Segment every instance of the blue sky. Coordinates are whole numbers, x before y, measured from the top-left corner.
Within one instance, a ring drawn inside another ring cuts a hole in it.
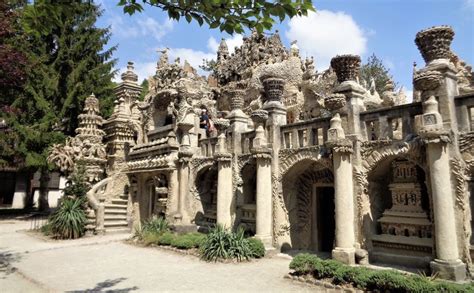
[[[474,64],[474,0],[322,0],[313,2],[318,11],[306,18],[298,18],[276,25],[273,31],[278,29],[284,43],[288,46],[290,42],[296,39],[302,56],[315,56],[316,67],[320,70],[327,68],[330,58],[336,54],[353,53],[361,55],[364,62],[373,52],[382,59],[393,75],[396,82],[410,92],[412,88],[411,80],[413,62],[417,62],[419,69],[424,63],[414,43],[415,34],[420,30],[435,25],[446,24],[452,26],[456,33],[452,46],[453,51],[469,64]],[[219,41],[223,37],[227,39],[230,49],[241,43],[241,35],[230,36],[217,30],[211,30],[205,26],[201,27],[196,23],[189,24],[185,21],[176,22],[168,20],[167,15],[159,9],[146,6],[144,12],[129,16],[124,14],[121,7],[116,6],[117,0],[99,0],[105,12],[97,24],[102,27],[110,26],[112,30],[110,45],[118,44],[118,49],[114,56],[118,61],[117,69],[121,71],[126,67],[127,61],[135,61],[136,71],[141,79],[153,74],[158,58],[157,49],[169,47],[172,60],[179,56],[183,62],[185,58],[194,66],[202,64],[202,58],[213,58]]]

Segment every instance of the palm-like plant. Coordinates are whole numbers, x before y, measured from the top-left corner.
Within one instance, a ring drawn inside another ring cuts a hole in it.
[[[85,212],[83,208],[85,201],[85,197],[69,198],[65,197],[61,203],[58,209],[50,216],[49,221],[50,226],[53,237],[60,239],[75,239],[80,237],[84,235],[87,218]]]
[[[253,256],[248,239],[245,238],[244,234],[244,230],[240,229],[235,233],[226,229],[220,225],[218,225],[211,230],[202,244],[201,248],[202,258],[208,261],[216,261],[220,259],[237,259],[238,261],[247,260]]]

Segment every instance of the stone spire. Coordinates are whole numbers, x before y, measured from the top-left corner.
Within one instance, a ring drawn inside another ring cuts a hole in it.
[[[222,60],[227,58],[229,55],[228,47],[224,38],[222,38],[222,39],[219,46],[217,53],[217,60],[218,62]]]
[[[99,100],[92,94],[86,98],[83,113],[78,116],[79,122],[79,126],[76,130],[77,136],[82,140],[88,139],[94,143],[101,143],[104,133],[104,131],[100,129],[103,123],[103,119],[100,115],[99,106]]]
[[[129,61],[127,64],[127,71],[123,73],[122,73],[121,77],[123,82],[127,83],[131,83],[136,84],[138,80],[138,78],[137,74],[134,73],[134,69],[133,62]]]

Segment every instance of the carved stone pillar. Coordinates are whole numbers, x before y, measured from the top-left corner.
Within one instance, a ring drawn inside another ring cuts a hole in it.
[[[174,215],[175,223],[181,225],[190,225],[190,219],[188,219],[186,211],[186,201],[188,197],[189,193],[189,186],[190,160],[193,154],[190,152],[181,151],[178,153],[179,161],[178,177],[179,179],[179,194],[178,209],[178,213]]]
[[[354,203],[351,156],[353,150],[351,141],[345,138],[344,130],[342,129],[340,116],[337,112],[331,120],[331,126],[328,132],[328,147],[332,148],[334,171],[335,207],[335,222],[336,226],[335,237],[336,245],[332,252],[333,258],[347,264],[355,264],[355,237],[354,214]]]
[[[231,211],[233,196],[232,180],[231,155],[227,151],[225,132],[229,126],[229,121],[225,119],[216,119],[215,125],[219,133],[218,136],[218,142],[215,157],[218,163],[218,173],[217,196],[217,223],[227,228],[232,228],[232,211]]]
[[[442,278],[460,281],[466,279],[466,265],[460,260],[457,241],[455,217],[454,202],[453,196],[455,193],[451,185],[451,175],[448,150],[448,145],[450,141],[449,133],[443,129],[442,117],[438,111],[438,103],[433,95],[424,102],[424,113],[422,117],[422,126],[419,133],[427,145],[427,156],[430,173],[430,177],[433,207],[435,233],[436,259],[430,263],[431,269],[438,274]]]
[[[169,221],[172,222],[175,220],[173,217],[178,214],[180,213],[179,206],[180,199],[179,188],[179,173],[178,169],[171,169],[168,175],[168,195],[167,212],[167,216],[170,217]]]
[[[254,150],[254,155],[256,158],[257,169],[256,171],[257,175],[256,198],[256,233],[255,237],[262,241],[267,249],[272,249],[272,229],[273,225],[272,204],[272,191],[271,168],[271,156],[269,150],[259,149],[261,150]]]

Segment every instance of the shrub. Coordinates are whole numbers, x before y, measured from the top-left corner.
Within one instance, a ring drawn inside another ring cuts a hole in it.
[[[250,247],[250,249],[252,253],[252,257],[256,258],[260,258],[264,257],[265,253],[265,249],[264,245],[261,240],[254,238],[249,238],[248,240]]]
[[[160,237],[161,235],[156,233],[150,232],[146,232],[141,235],[141,239],[145,245],[155,244],[159,244]]]
[[[40,231],[43,235],[48,236],[52,235],[52,232],[51,225],[49,222],[40,227]]]
[[[216,261],[219,259],[229,259],[234,258],[238,260],[238,261],[247,260],[252,257],[252,253],[248,239],[245,238],[243,230],[240,230],[236,233],[227,230],[218,224],[215,228],[211,229],[205,240],[202,244],[201,249],[202,258],[208,261]]]
[[[193,233],[189,233],[179,236],[181,237],[192,243],[192,247],[190,248],[199,248],[205,240],[206,239],[206,235],[201,233],[195,232],[191,232]]]
[[[81,237],[85,232],[85,228],[87,219],[83,206],[85,202],[85,197],[80,197],[78,198],[64,198],[61,203],[57,210],[51,215],[49,219],[49,223],[53,237],[61,239],[73,239]]]
[[[195,244],[191,238],[187,237],[184,236],[186,235],[178,235],[172,240],[171,245],[172,246],[181,249],[190,249],[196,246],[195,245]]]
[[[176,237],[176,235],[170,232],[166,232],[164,233],[158,237],[158,241],[159,245],[162,245],[167,246],[171,245]]]
[[[425,276],[415,275],[405,275],[397,271],[391,270],[376,270],[358,267],[351,267],[338,262],[334,260],[323,260],[314,255],[308,254],[299,254],[295,256],[290,264],[290,269],[294,270],[297,275],[313,274],[317,278],[332,278],[332,282],[336,284],[351,284],[359,289],[371,291],[376,290],[382,292],[408,292],[412,293],[437,292],[474,292],[474,284],[465,285],[443,282],[433,281]]]
[[[165,232],[169,231],[169,227],[168,223],[165,218],[159,217],[154,217],[144,223],[142,228],[142,232],[145,233],[154,233],[158,235],[160,235],[164,233]]]

